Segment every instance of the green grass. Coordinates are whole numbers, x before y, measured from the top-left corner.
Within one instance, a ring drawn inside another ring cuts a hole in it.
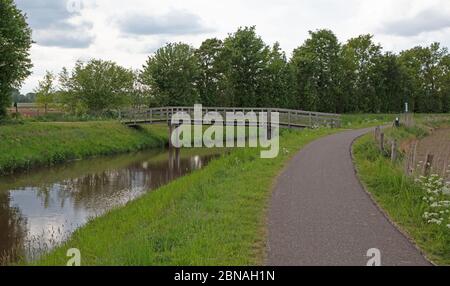
[[[399,114],[345,114],[341,116],[342,120],[342,127],[345,128],[355,129],[362,128],[385,125],[392,123]]]
[[[446,127],[450,126],[450,114],[415,114],[415,120],[420,124],[425,125],[428,127],[435,128]]]
[[[155,126],[147,127],[137,130],[125,127],[118,122],[104,122],[50,123],[29,123],[0,126],[0,176],[20,170],[42,165],[51,165],[67,161],[95,156],[122,153],[160,146],[166,144],[168,135],[166,126]]]
[[[450,265],[450,230],[442,226],[431,225],[426,223],[422,217],[427,205],[423,201],[424,193],[422,189],[415,183],[413,179],[404,175],[402,168],[401,162],[393,163],[387,158],[381,154],[376,145],[372,133],[357,140],[353,148],[354,157],[360,179],[379,204],[398,225],[408,234],[433,262],[443,265]],[[411,129],[401,128],[397,130],[392,129],[387,131],[387,136],[396,138],[402,140],[424,136],[425,134],[423,128],[417,127]]]
[[[274,178],[278,175],[287,161],[304,145],[318,138],[338,131],[329,129],[298,131],[283,131],[281,137],[281,146],[280,155],[275,159],[261,159],[259,149],[234,149],[230,154],[213,161],[204,169],[175,181],[128,204],[92,221],[75,232],[70,240],[35,263],[35,265],[63,265],[67,263],[66,251],[70,248],[78,248],[82,252],[82,265],[260,265],[264,263],[266,246],[266,220],[265,216]]]
[[[83,265],[256,265],[263,264],[266,247],[266,225],[265,216],[271,189],[274,179],[293,155],[306,144],[320,137],[339,131],[327,129],[292,131],[282,131],[280,156],[272,160],[259,159],[259,149],[233,149],[231,153],[214,161],[204,169],[182,178],[162,188],[90,222],[85,226],[76,231],[69,241],[33,264],[39,265],[65,265],[67,260],[66,252],[69,247],[81,249]],[[116,123],[106,122],[85,123],[27,123],[20,127],[21,132],[14,131],[17,126],[0,127],[0,134],[9,140],[8,146],[17,154],[31,146],[38,149],[31,149],[30,155],[35,155],[47,149],[58,155],[58,150],[66,152],[73,143],[74,151],[62,161],[68,158],[82,158],[102,154],[99,150],[105,150],[105,153],[132,151],[122,149],[123,143],[131,137],[138,148],[145,147],[140,144],[142,138],[151,147],[148,137],[166,140],[167,130],[165,126],[136,131],[124,128]],[[361,115],[349,115],[344,118],[344,128],[359,128],[386,124],[394,119],[394,115],[369,116]],[[14,136],[37,133],[40,139],[24,140],[23,135],[19,136],[19,145],[15,144]],[[34,160],[37,164],[58,162],[61,160],[47,160],[56,156],[47,156],[40,160]],[[121,143],[114,147],[114,142],[109,135],[111,127]],[[59,136],[53,143],[45,142],[46,147],[39,146],[39,141]],[[80,133],[85,135],[77,142],[72,142]],[[80,145],[91,151],[80,152]],[[4,135],[4,131],[9,129],[9,135]]]

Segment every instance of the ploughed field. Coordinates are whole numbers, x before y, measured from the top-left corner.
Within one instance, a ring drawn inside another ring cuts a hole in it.
[[[409,166],[408,169],[413,170],[416,175],[423,175],[427,162],[427,158],[431,158],[428,156],[432,154],[431,173],[436,174],[446,179],[450,179],[450,128],[443,128],[441,129],[437,129],[433,131],[427,136],[419,140],[416,140],[410,143],[408,147],[409,151],[408,158],[410,160],[405,160]]]

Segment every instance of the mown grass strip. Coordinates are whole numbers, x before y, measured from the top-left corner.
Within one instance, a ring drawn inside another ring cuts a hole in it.
[[[338,130],[320,129],[318,130],[290,131],[282,131],[280,155],[275,159],[261,159],[259,149],[235,149],[231,153],[212,162],[204,169],[173,182],[126,205],[92,221],[74,233],[69,241],[33,264],[37,265],[65,265],[67,261],[66,251],[71,248],[77,248],[82,252],[82,265],[259,265],[264,263],[265,250],[266,210],[274,179],[293,155],[306,144],[320,137],[336,132]]]
[[[148,148],[165,146],[168,139],[167,127],[162,125],[146,127],[136,130],[124,126],[117,122],[97,121],[99,122],[55,123],[29,123],[0,126],[0,176],[17,171],[31,168],[37,166],[46,166],[77,159],[81,159],[94,156],[107,155],[135,151]]]

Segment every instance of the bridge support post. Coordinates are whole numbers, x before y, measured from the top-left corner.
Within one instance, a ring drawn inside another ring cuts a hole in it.
[[[173,126],[169,120],[168,125],[169,129],[168,133],[169,131],[168,137],[169,135],[169,146],[171,149],[174,145],[173,144],[172,138],[172,134],[174,129],[173,130]]]
[[[180,149],[169,148],[169,173],[170,179],[173,179],[181,175],[181,166],[180,153]]]
[[[178,137],[179,137],[178,130],[179,125],[175,124],[173,124],[170,122],[168,123],[169,129],[169,147],[171,148],[180,149],[176,146],[179,146]],[[173,142],[172,137],[172,135],[175,130],[175,137],[177,141],[175,142]]]

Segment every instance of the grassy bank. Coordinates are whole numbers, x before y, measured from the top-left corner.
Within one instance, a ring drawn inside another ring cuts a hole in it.
[[[87,122],[65,123],[35,123],[16,124],[0,126],[0,175],[6,174],[40,165],[51,165],[67,161],[101,155],[106,155],[134,151],[146,148],[161,146],[167,142],[167,128],[163,126],[156,126],[146,127],[140,130],[130,129],[116,122]]]
[[[370,127],[376,126],[380,126],[392,123],[398,115],[394,114],[344,114],[340,117],[342,118],[342,127],[345,128],[354,129]]]
[[[387,213],[391,219],[395,222],[409,235],[431,260],[438,264],[450,265],[450,230],[443,225],[428,224],[422,216],[427,209],[427,205],[423,199],[426,194],[421,186],[412,179],[404,174],[402,162],[393,163],[385,156],[380,152],[376,145],[372,133],[363,137],[356,142],[353,148],[354,156],[360,178],[368,190],[379,204]],[[426,136],[426,129],[419,127],[409,128],[391,129],[386,132],[387,137],[395,138],[401,141]]]
[[[304,145],[320,137],[338,131],[327,129],[318,130],[286,131],[282,133],[280,155],[274,160],[261,159],[259,149],[235,149],[231,153],[212,162],[204,169],[187,176],[144,196],[122,208],[112,211],[106,215],[92,221],[74,233],[69,241],[41,259],[36,265],[65,265],[67,261],[66,252],[68,248],[78,248],[82,252],[82,265],[258,265],[263,263],[265,252],[265,215],[271,188],[273,181],[288,160]]]

